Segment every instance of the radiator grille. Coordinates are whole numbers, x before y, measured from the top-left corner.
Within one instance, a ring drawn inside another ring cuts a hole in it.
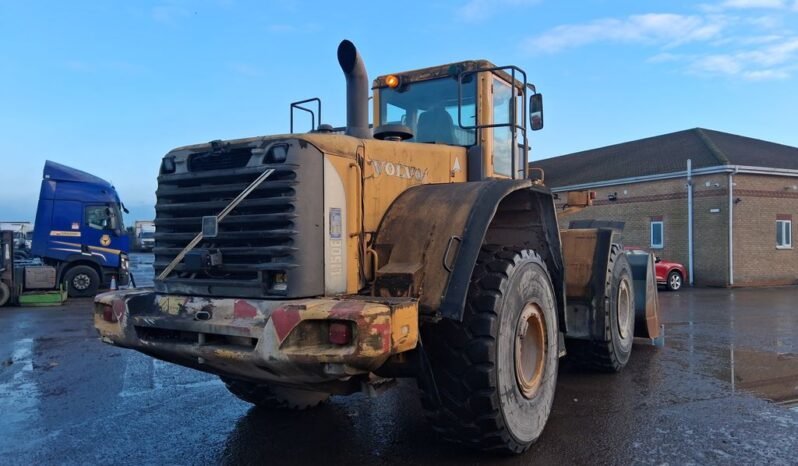
[[[301,216],[317,215],[305,198],[314,194],[298,192],[304,170],[297,157],[291,157],[283,164],[258,164],[252,147],[238,147],[221,154],[208,152],[187,154],[185,168],[170,174],[161,174],[156,195],[155,272],[157,276],[201,230],[202,216],[216,216],[261,174],[268,169],[276,170],[234,209],[218,226],[218,236],[202,240],[194,249],[221,252],[222,264],[198,271],[180,262],[164,280],[156,280],[156,287],[170,292],[188,292],[201,295],[229,295],[245,297],[287,296],[292,294],[291,286],[275,285],[275,276],[280,280],[287,276],[294,279],[294,292],[307,287],[299,286],[300,274],[291,273],[305,263],[299,253],[301,243],[307,240],[307,234],[301,235]],[[312,154],[319,160],[308,159],[307,166],[320,165],[320,155]]]

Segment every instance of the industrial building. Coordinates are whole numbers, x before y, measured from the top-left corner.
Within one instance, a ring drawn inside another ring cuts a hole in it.
[[[647,248],[664,259],[680,262],[689,268],[694,284],[701,286],[752,286],[798,284],[798,253],[792,245],[792,221],[798,214],[798,148],[738,135],[699,128],[667,134],[532,162],[530,166],[544,169],[546,185],[558,193],[586,189],[597,191],[594,206],[581,212],[561,218],[562,222],[579,219],[605,219],[625,222],[624,244]],[[561,208],[566,198],[562,194],[558,203]]]

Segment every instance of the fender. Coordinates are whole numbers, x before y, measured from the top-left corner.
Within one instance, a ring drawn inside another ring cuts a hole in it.
[[[83,262],[89,264],[95,268],[99,275],[101,283],[104,281],[104,271],[105,267],[103,265],[96,257],[83,254],[73,254],[66,257],[63,261],[59,261],[57,268],[57,282],[60,283],[63,279],[63,275],[65,271],[73,266],[77,262]]]
[[[533,184],[530,180],[489,180],[477,182],[419,185],[404,191],[391,205],[382,220],[371,247],[378,257],[373,292],[381,296],[410,296],[418,298],[420,313],[428,317],[461,320],[470,280],[482,244],[496,244],[528,248],[537,252],[546,262],[557,297],[561,330],[565,330],[564,311],[565,307],[563,265],[559,234],[552,195],[547,188]]]

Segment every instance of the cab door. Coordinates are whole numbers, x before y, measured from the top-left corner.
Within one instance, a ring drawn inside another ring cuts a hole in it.
[[[82,246],[105,266],[114,267],[118,266],[120,247],[123,240],[116,235],[120,230],[113,206],[108,204],[88,204],[84,206],[83,219]]]

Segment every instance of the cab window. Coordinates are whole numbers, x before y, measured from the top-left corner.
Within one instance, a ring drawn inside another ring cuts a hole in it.
[[[438,143],[461,146],[470,146],[475,144],[475,130],[461,128],[458,122],[458,80],[447,77],[408,84],[400,89],[383,88],[379,90],[380,108],[379,125],[400,124],[407,126],[412,130],[414,137],[408,140],[412,142]],[[463,126],[474,126],[476,122],[476,79],[469,83],[465,83],[462,88],[462,104],[460,118]]]
[[[508,126],[515,123],[511,121],[512,115],[511,106],[513,105],[512,98],[512,90],[510,84],[499,78],[494,75],[492,84],[493,116],[494,120],[493,124],[506,124],[507,126],[493,128],[492,147],[493,145],[493,170],[495,174],[505,176],[512,177],[512,167],[513,147],[512,128]]]
[[[107,205],[95,205],[85,207],[85,222],[88,227],[99,230],[113,230],[114,227],[113,222],[113,216],[110,209]]]

